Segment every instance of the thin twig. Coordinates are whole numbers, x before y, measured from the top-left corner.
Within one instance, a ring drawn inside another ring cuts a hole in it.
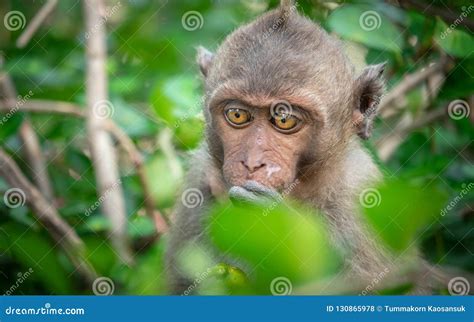
[[[46,160],[42,151],[38,137],[29,119],[26,117],[23,121],[20,129],[19,134],[24,144],[25,155],[32,170],[31,176],[32,175],[35,183],[48,201],[53,202],[54,200],[53,188],[48,174],[48,170]],[[16,100],[17,94],[13,81],[8,73],[4,72],[0,78],[0,84],[3,90],[4,98],[9,101]]]
[[[72,103],[55,101],[41,100],[31,99],[24,102],[20,102],[15,99],[11,100],[6,100],[0,103],[0,112],[9,113],[9,112],[18,110],[26,112],[50,113],[61,114],[77,117],[84,118],[86,115],[85,111],[78,106]]]
[[[30,22],[26,28],[16,42],[16,46],[19,48],[24,48],[28,43],[44,21],[50,14],[53,11],[57,4],[58,0],[48,0],[43,6],[40,10]]]
[[[441,71],[445,68],[447,62],[447,58],[443,57],[440,61],[430,64],[430,65],[419,70],[414,73],[406,75],[403,80],[398,83],[393,89],[384,96],[378,108],[378,114],[383,118],[394,113],[388,108],[392,106],[395,101],[401,97],[403,97],[410,91],[427,79],[433,75]]]
[[[108,109],[113,107],[108,100],[108,83],[106,69],[106,33],[103,19],[99,12],[103,5],[103,0],[84,0],[84,8],[85,24],[89,37],[86,38],[86,56],[87,66],[86,77],[87,119],[87,127],[88,137],[99,194],[103,199],[101,206],[103,212],[110,221],[111,225],[110,238],[122,261],[127,264],[131,264],[133,260],[132,254],[127,235],[127,217],[122,186],[118,170],[117,159],[110,134],[106,131],[104,126],[106,118],[99,114],[102,108]]]
[[[92,266],[88,262],[85,257],[83,242],[69,224],[61,218],[56,209],[50,202],[46,200],[42,194],[26,177],[11,157],[0,147],[0,175],[7,181],[10,186],[21,190],[25,197],[25,201],[31,209],[33,214],[37,219],[48,231],[54,240],[60,245],[80,274],[89,282],[94,281],[97,276]]]
[[[156,228],[158,232],[163,232],[167,231],[169,223],[165,216],[163,216],[159,210],[154,208],[156,204],[155,198],[150,190],[150,185],[144,169],[143,157],[131,139],[113,120],[107,119],[104,125],[106,130],[109,131],[119,144],[129,156],[136,169],[143,191],[146,208],[146,212],[155,223]],[[87,117],[80,106],[68,102],[36,100],[29,100],[17,108],[20,111],[36,113],[52,113],[81,118]],[[10,100],[5,103],[0,101],[0,112],[8,113],[16,108],[17,101]]]
[[[124,131],[113,122],[107,122],[106,125],[107,130],[116,138],[119,143],[129,156],[135,168],[143,190],[145,209],[149,217],[154,221],[156,229],[158,233],[164,233],[169,230],[168,223],[163,215],[159,211],[155,209],[156,201],[151,191],[144,167],[143,158],[133,142]]]

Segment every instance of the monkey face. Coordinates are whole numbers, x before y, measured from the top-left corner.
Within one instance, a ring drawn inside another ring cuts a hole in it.
[[[287,101],[276,100],[271,104],[265,104],[261,106],[253,106],[237,100],[226,100],[214,108],[213,119],[217,135],[222,143],[223,161],[222,169],[225,181],[230,186],[241,186],[248,181],[255,181],[265,186],[278,190],[284,189],[296,179],[298,160],[305,148],[303,137],[308,136],[309,126],[309,119],[304,109],[292,105]]]

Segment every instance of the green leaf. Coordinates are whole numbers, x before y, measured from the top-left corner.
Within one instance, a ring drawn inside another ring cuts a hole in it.
[[[167,126],[173,126],[197,115],[201,110],[201,99],[199,93],[199,82],[195,77],[189,76],[181,76],[168,79],[157,84],[152,93],[151,98],[151,103],[157,115],[169,124]]]
[[[151,121],[151,117],[147,116],[145,112],[141,111],[139,108],[126,103],[126,102],[119,98],[115,98],[112,102],[114,110],[113,118],[123,131],[133,138],[136,137],[146,136],[150,136],[156,133],[157,127],[155,123]]]
[[[181,173],[176,173],[171,165],[169,160],[163,154],[157,154],[147,159],[145,167],[147,178],[151,178],[150,183],[151,192],[157,202],[157,207],[161,209],[172,206],[174,202],[176,193],[177,190],[181,181]]]
[[[340,35],[344,38],[361,43],[369,47],[377,49],[400,53],[403,46],[402,37],[400,37],[400,32],[397,28],[381,10],[375,10],[367,6],[355,5],[343,5],[331,13],[328,19],[327,23],[330,29]]]
[[[292,284],[298,284],[305,281],[320,279],[334,272],[338,266],[339,261],[327,235],[327,228],[321,218],[305,209],[294,205],[289,206],[277,203],[263,207],[252,205],[233,206],[233,204],[223,203],[215,206],[211,211],[211,216],[209,232],[213,242],[222,252],[243,260],[251,265],[252,276],[259,292],[269,293],[271,282],[278,277],[284,277],[290,280]]]
[[[449,54],[458,57],[468,57],[473,54],[474,48],[474,38],[466,32],[461,30],[453,25],[449,26],[440,19],[438,19],[437,24],[435,30],[435,40],[439,45],[442,48]]]
[[[2,253],[7,251],[14,259],[20,263],[24,270],[33,269],[32,277],[36,281],[42,284],[44,288],[55,294],[70,294],[73,289],[70,276],[71,272],[67,271],[59,259],[60,257],[58,253],[59,248],[48,239],[38,232],[23,226],[11,222],[5,224],[0,227],[3,234],[0,234],[0,239],[4,239],[0,244],[1,245],[5,244],[9,245],[8,249],[2,249]]]
[[[406,182],[395,180],[391,180],[376,188],[368,188],[361,193],[359,198],[363,212],[369,224],[373,229],[374,233],[391,249],[396,252],[402,252],[414,244],[420,230],[425,226],[433,222],[440,217],[442,209],[447,199],[447,194],[436,187],[433,183],[429,185],[413,184]]]

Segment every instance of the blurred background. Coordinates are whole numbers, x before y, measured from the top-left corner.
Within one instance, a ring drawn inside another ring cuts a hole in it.
[[[94,17],[83,1],[5,0],[0,3],[0,237],[0,293],[10,295],[35,294],[164,294],[163,256],[174,203],[181,201],[180,189],[190,152],[199,145],[203,130],[201,79],[195,61],[195,48],[201,44],[213,52],[227,35],[242,24],[277,6],[277,1],[256,0],[172,1],[162,0],[98,1],[101,17]],[[298,10],[344,41],[344,48],[358,71],[368,64],[386,62],[387,93],[381,101],[374,135],[367,145],[388,179],[398,178],[402,183],[375,191],[375,203],[390,201],[383,212],[387,222],[372,225],[383,241],[399,252],[418,245],[431,263],[474,273],[474,148],[474,112],[474,7],[470,1],[330,1],[308,0],[296,2]],[[305,257],[305,250],[280,248],[265,264],[278,270],[256,270],[270,281],[276,276],[286,276],[299,284],[321,277],[321,271],[334,273],[337,260],[329,251],[320,255],[319,262],[329,263],[319,270],[300,272],[290,258],[295,254]],[[204,271],[206,261],[195,256],[189,260],[198,285],[210,275],[218,275],[232,285],[247,282],[241,271],[225,265]],[[404,228],[398,233],[380,228],[393,223],[389,206],[401,207],[411,205],[398,223]],[[272,225],[300,225],[286,218],[284,208],[277,208]],[[251,235],[258,247],[267,247],[264,241],[268,236],[257,229]],[[98,73],[86,79],[87,61],[98,60]],[[226,244],[225,235],[216,228],[211,232],[223,248]],[[101,67],[108,75],[107,93],[101,92]],[[311,222],[322,240],[324,224]],[[309,234],[302,244],[324,242]],[[244,244],[238,256],[253,258]],[[364,203],[368,219],[376,209]],[[101,38],[106,46],[106,58],[100,50]]]

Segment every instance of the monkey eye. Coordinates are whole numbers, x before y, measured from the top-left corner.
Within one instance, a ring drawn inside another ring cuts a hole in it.
[[[247,111],[243,109],[235,108],[230,108],[224,111],[226,119],[230,124],[238,126],[243,125],[250,122],[252,119],[251,114]]]
[[[270,120],[273,125],[278,129],[284,131],[282,132],[290,131],[295,128],[298,124],[300,120],[296,117],[290,114],[284,113],[274,113]]]

